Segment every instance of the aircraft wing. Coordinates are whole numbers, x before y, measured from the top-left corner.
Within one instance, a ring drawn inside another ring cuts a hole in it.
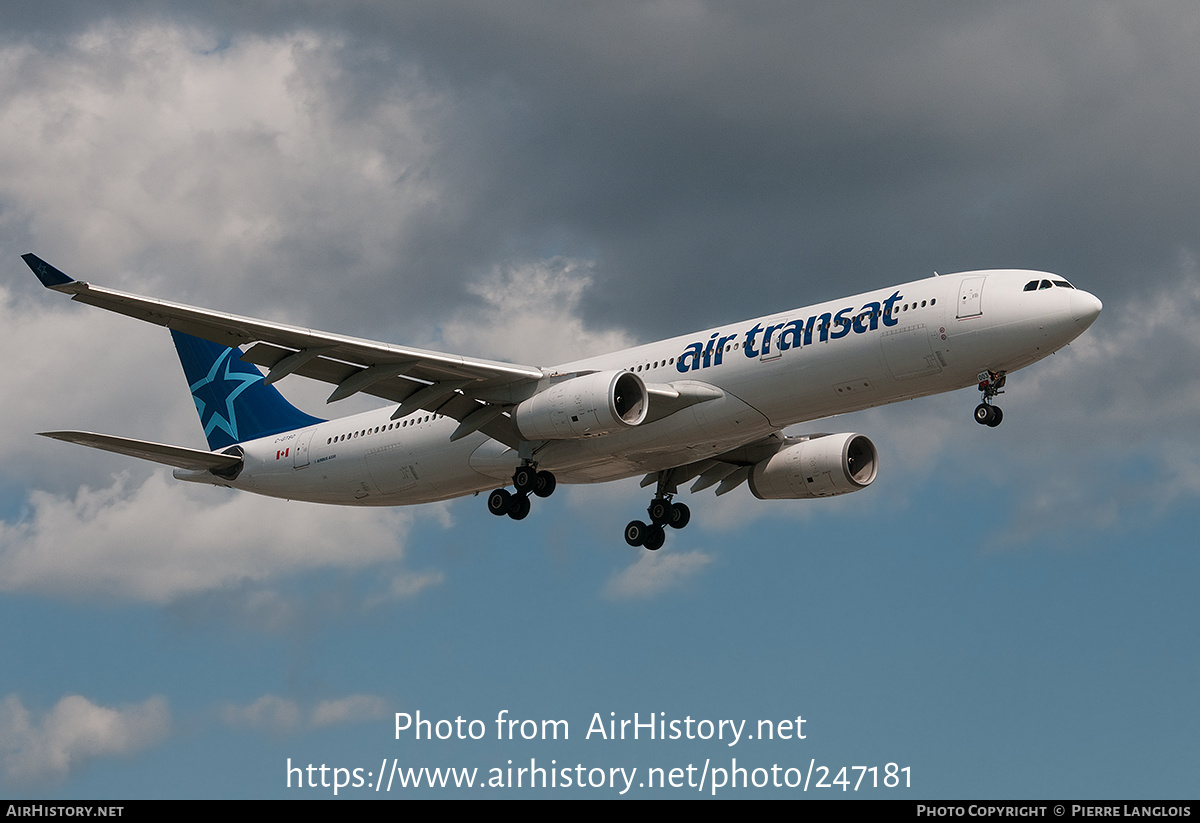
[[[199,471],[229,469],[236,467],[243,458],[234,454],[224,454],[133,439],[81,431],[54,431],[38,433],[42,436],[134,457],[184,469]]]
[[[336,385],[329,402],[362,392],[401,404],[394,416],[399,417],[419,409],[433,410],[464,422],[459,437],[477,429],[514,447],[518,437],[511,419],[499,413],[507,407],[502,404],[488,405],[488,397],[509,397],[514,386],[538,381],[545,375],[540,368],[465,357],[366,340],[205,309],[117,291],[73,279],[35,255],[26,253],[22,258],[47,288],[69,294],[77,301],[200,337],[232,348],[253,343],[240,359],[268,369],[267,384],[293,373]]]

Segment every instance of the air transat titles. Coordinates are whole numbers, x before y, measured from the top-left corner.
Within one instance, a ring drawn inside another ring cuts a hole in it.
[[[721,365],[727,344],[734,342],[744,333],[744,340],[740,346],[743,355],[751,359],[770,355],[773,339],[779,352],[812,344],[815,333],[819,342],[843,338],[853,331],[856,335],[878,329],[880,321],[887,327],[898,325],[899,321],[894,314],[894,306],[904,297],[897,291],[881,303],[874,301],[866,303],[851,317],[855,310],[853,306],[836,311],[766,326],[759,322],[745,332],[721,336],[720,332],[714,332],[706,343],[696,342],[689,344],[676,363],[676,370],[681,373]]]

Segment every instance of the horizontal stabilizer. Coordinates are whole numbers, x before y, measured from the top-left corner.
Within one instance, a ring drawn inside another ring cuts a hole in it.
[[[39,432],[42,436],[147,460],[179,468],[197,471],[231,469],[237,466],[243,459],[238,455],[218,453],[96,433],[76,431]]]

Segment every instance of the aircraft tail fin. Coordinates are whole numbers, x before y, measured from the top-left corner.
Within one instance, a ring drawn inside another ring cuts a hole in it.
[[[302,412],[290,403],[273,387],[264,383],[264,376],[254,365],[241,361],[241,350],[228,347],[172,329],[171,333],[210,448],[216,451],[238,443],[313,425],[325,421]]]

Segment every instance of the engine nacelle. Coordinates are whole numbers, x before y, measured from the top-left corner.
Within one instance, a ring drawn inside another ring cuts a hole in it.
[[[853,433],[820,435],[788,445],[771,457],[754,465],[749,478],[749,485],[753,494],[760,499],[791,499],[834,496],[866,488],[876,477],[878,464],[877,453],[872,442],[865,436]]]
[[[595,373],[569,379],[553,385],[519,404],[512,415],[523,438],[529,440],[569,439],[602,435],[638,425],[645,419],[648,409],[648,396],[645,385],[640,377],[628,370]]]

